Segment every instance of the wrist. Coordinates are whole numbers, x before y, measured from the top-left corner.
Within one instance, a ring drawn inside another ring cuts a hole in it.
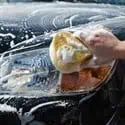
[[[125,41],[121,41],[117,44],[114,55],[115,57],[115,59],[125,59]]]

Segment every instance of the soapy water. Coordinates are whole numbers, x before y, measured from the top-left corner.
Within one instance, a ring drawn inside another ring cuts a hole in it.
[[[55,68],[52,64],[49,55],[49,49],[47,48],[41,48],[43,49],[31,50],[33,51],[22,52],[14,54],[10,54],[9,56],[1,56],[0,65],[0,93],[17,94],[28,94],[37,96],[38,95],[42,95],[46,94],[46,95],[54,93],[56,93],[56,85],[58,80],[58,76],[59,74],[55,69]],[[49,90],[49,94],[48,92]]]
[[[11,95],[15,94],[33,96],[45,96],[57,93],[56,92],[57,87],[59,78],[59,73],[55,68],[52,63],[49,56],[49,48],[41,48],[37,49],[33,48],[33,50],[27,49],[27,47],[25,51],[25,46],[24,48],[23,46],[22,51],[20,47],[9,52],[5,52],[5,53],[1,55],[0,60],[0,93],[3,94],[7,94]],[[73,28],[75,32],[79,31],[78,29]],[[98,27],[102,28],[102,26],[96,26],[94,29]],[[111,63],[107,64],[112,66],[114,63]],[[90,26],[88,30],[92,29]],[[86,35],[87,37],[89,36],[87,35]],[[31,42],[32,44],[32,39]]]

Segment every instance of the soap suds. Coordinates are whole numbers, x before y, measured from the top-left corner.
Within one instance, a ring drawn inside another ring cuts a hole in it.
[[[17,109],[6,104],[0,104],[0,111],[3,112],[17,112]]]
[[[13,48],[14,46],[15,45],[13,39],[10,43],[10,47]]]
[[[65,62],[63,63],[68,63],[72,62],[72,58],[74,54],[74,50],[73,52],[72,48],[68,47],[70,46],[64,45],[58,49],[57,52],[57,57],[63,59],[61,60]]]

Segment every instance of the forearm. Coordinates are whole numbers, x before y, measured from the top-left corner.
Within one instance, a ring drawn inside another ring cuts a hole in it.
[[[125,59],[125,41],[121,41],[117,47],[116,46],[116,51],[114,53],[115,59]]]

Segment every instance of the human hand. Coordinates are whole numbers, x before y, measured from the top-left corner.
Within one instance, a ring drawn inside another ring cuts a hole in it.
[[[102,29],[99,29],[92,31],[90,35],[88,36],[86,36],[84,30],[79,33],[79,37],[82,42],[87,45],[90,50],[93,54],[93,58],[88,61],[81,66],[83,67],[87,67],[99,65],[105,64],[117,58],[117,50],[120,43],[121,43],[119,39],[109,31],[105,29],[101,28]]]

